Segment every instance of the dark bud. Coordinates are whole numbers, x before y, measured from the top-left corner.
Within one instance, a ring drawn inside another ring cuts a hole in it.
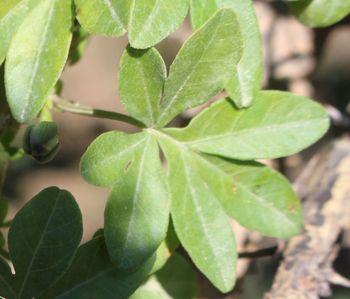
[[[41,122],[34,125],[29,126],[26,130],[23,140],[23,148],[26,154],[31,156],[38,162],[43,164],[48,162],[52,160],[55,156],[60,148],[57,125],[53,122]]]

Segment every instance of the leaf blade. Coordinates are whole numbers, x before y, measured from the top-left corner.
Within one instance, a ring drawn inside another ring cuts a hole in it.
[[[71,32],[72,20],[72,4],[71,0],[42,0],[30,13],[25,19],[14,36],[9,49],[5,69],[5,82],[8,101],[13,115],[16,120],[23,123],[33,119],[43,107],[46,101],[46,98],[58,79],[62,71],[67,58],[72,36]],[[23,47],[24,42],[27,46]]]
[[[18,212],[11,225],[9,233],[9,245],[10,255],[16,271],[16,282],[18,286],[18,298],[26,298],[38,295],[51,285],[57,281],[69,266],[74,256],[82,237],[82,217],[79,209],[72,195],[68,192],[55,187],[51,187],[44,190],[36,196],[19,212]],[[67,224],[69,224],[69,230],[67,230]],[[32,228],[33,223],[37,226]],[[26,248],[29,250],[22,250]]]
[[[272,91],[263,91],[258,94],[256,103],[248,109],[238,110],[227,100],[221,100],[205,110],[194,119],[186,129],[168,129],[167,133],[180,141],[184,142],[193,149],[207,153],[240,160],[269,159],[291,155],[309,146],[323,136],[329,127],[329,118],[322,106],[306,98],[297,96],[286,92]]]
[[[158,128],[164,126],[178,114],[188,109],[199,105],[207,101],[213,96],[223,89],[235,65],[241,56],[242,44],[239,30],[239,26],[233,11],[229,9],[222,9],[209,19],[207,23],[192,35],[182,47],[170,69],[170,73],[165,85],[164,98],[161,104],[161,112],[158,118],[157,124]],[[231,28],[237,28],[233,34]]]
[[[171,194],[171,213],[174,224],[175,230],[182,244],[196,265],[209,279],[215,286],[223,292],[227,292],[231,290],[235,282],[235,270],[237,254],[235,248],[235,239],[227,218],[214,193],[209,191],[206,186],[206,182],[198,175],[198,167],[204,165],[195,156],[176,143],[177,142],[159,132],[153,131],[156,135],[164,152],[169,165],[169,174],[168,176]],[[219,181],[220,177],[214,178],[214,180]]]
[[[253,5],[251,0],[242,1],[240,0],[221,0],[217,1],[205,0],[191,0],[191,19],[192,25],[195,29],[200,27],[214,12],[221,8],[231,8],[236,13],[243,40],[243,54],[236,68],[232,68],[232,73],[230,79],[226,85],[226,90],[231,98],[237,106],[241,108],[250,106],[258,90],[261,88],[263,71],[262,66],[262,43],[258,24]]]
[[[167,231],[169,218],[169,205],[167,185],[164,179],[163,171],[159,156],[158,144],[153,136],[147,135],[142,151],[129,168],[123,179],[123,181],[115,185],[108,201],[105,212],[105,234],[107,247],[112,260],[122,269],[133,269],[141,264],[154,253],[164,239]]]
[[[163,88],[166,77],[166,67],[164,62],[158,51],[154,47],[146,50],[138,50],[128,47],[125,51],[121,59],[121,65],[119,79],[119,87],[121,102],[130,115],[136,118],[149,126],[153,126],[158,115],[159,111],[159,104],[162,96]]]

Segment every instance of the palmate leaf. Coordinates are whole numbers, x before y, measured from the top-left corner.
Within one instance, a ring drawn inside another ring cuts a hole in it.
[[[0,3],[0,41],[1,39],[0,48],[0,64],[4,61],[6,54],[13,36],[23,21],[25,17],[41,0],[7,0]]]
[[[179,27],[185,18],[189,7],[189,0],[179,0],[175,1],[169,0],[164,0],[160,1],[156,0],[139,1],[135,0],[76,0],[78,21],[89,32],[95,34],[102,34],[110,36],[121,36],[128,30],[130,44],[135,48],[146,49],[156,44],[173,32]]]
[[[187,261],[180,255],[175,253],[168,261],[164,267],[154,275],[149,278],[147,282],[138,289],[129,299],[171,299],[169,298],[178,299],[190,299],[195,298],[197,291],[197,279],[195,271]]]
[[[262,77],[262,45],[261,36],[257,20],[251,0],[191,0],[191,17],[192,25],[195,29],[200,27],[211,16],[220,8],[231,8],[236,14],[243,41],[243,54],[236,68],[232,68],[230,79],[226,85],[226,90],[231,98],[238,107],[248,107],[252,102],[257,92],[261,87]],[[231,29],[236,31],[236,28]]]
[[[171,194],[171,213],[175,229],[181,243],[189,254],[196,265],[221,291],[226,292],[232,289],[235,279],[235,268],[237,255],[235,248],[235,239],[226,215],[219,202],[216,194],[208,189],[206,183],[199,174],[198,170],[202,161],[197,158],[196,155],[180,144],[173,139],[156,131],[151,131],[151,133],[156,135],[166,156],[168,162],[169,174],[169,182]],[[216,176],[211,178],[217,185],[221,185],[221,178]]]
[[[16,120],[20,122],[26,122],[34,118],[44,106],[47,97],[60,75],[66,62],[71,41],[72,13],[72,0],[42,0],[28,15],[24,20],[13,37],[8,53],[5,68],[5,82],[8,101],[13,115]]]
[[[128,47],[125,51],[121,59],[121,64],[119,76],[119,88],[121,100],[123,105],[130,115],[143,122],[149,127],[153,126],[158,116],[160,101],[162,96],[164,83],[166,78],[166,67],[162,58],[156,49],[152,48],[145,50],[138,50]]]
[[[170,68],[170,72],[164,88],[164,97],[161,103],[160,113],[157,122],[157,127],[163,127],[177,115],[186,110],[204,103],[223,89],[229,79],[233,69],[240,59],[242,52],[242,42],[238,23],[235,15],[233,11],[229,9],[221,9],[213,16],[185,42]]]
[[[159,151],[157,143],[154,137],[145,133],[141,133],[130,135],[118,132],[110,132],[102,135],[92,143],[82,158],[81,167],[81,173],[86,179],[94,184],[113,187],[105,211],[105,234],[107,246],[113,262],[117,264],[119,268],[128,269],[133,269],[141,264],[152,255],[165,237],[169,218],[169,205],[168,192],[159,156]]]
[[[38,295],[55,282],[62,276],[69,266],[74,256],[82,237],[82,217],[76,202],[70,193],[55,187],[51,187],[44,190],[37,195],[18,212],[11,225],[9,232],[9,249],[12,262],[13,262],[16,274],[15,281],[15,288],[17,292],[17,298],[31,298]]]
[[[329,119],[325,110],[318,104],[306,98],[294,95],[288,92],[270,91],[262,91],[258,93],[256,103],[248,109],[238,110],[229,101],[224,99],[215,103],[196,117],[186,129],[170,129],[166,132],[186,144],[194,150],[198,150],[203,152],[240,160],[271,159],[291,155],[311,145],[324,135],[329,126]]]
[[[304,24],[308,26],[315,27],[324,27],[329,26],[341,20],[346,16],[350,14],[350,0],[331,0],[333,1],[325,0],[301,0],[299,1],[290,1],[289,5],[294,15]]]

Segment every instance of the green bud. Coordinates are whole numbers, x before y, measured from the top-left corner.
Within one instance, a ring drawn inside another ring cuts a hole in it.
[[[53,122],[48,122],[44,121],[34,125],[29,126],[26,130],[23,140],[23,148],[25,153],[33,157],[37,162],[42,163],[46,163],[50,161],[54,158],[58,151],[60,146],[59,142],[58,131],[57,125]]]

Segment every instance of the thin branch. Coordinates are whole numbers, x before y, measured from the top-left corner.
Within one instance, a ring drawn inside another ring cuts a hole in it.
[[[120,113],[92,108],[88,106],[82,105],[80,103],[61,98],[57,96],[53,96],[52,99],[54,107],[61,112],[68,112],[74,114],[93,117],[97,118],[108,119],[119,121],[141,128],[144,128],[145,126],[143,123],[129,116]]]

